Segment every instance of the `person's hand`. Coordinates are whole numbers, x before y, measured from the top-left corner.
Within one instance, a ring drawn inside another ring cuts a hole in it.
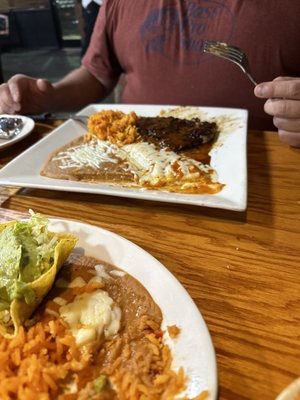
[[[264,106],[265,112],[273,116],[273,123],[278,129],[280,139],[292,146],[300,147],[300,78],[279,77],[270,82],[265,82],[257,85],[254,90],[255,95],[260,98],[268,98]]]
[[[36,79],[23,75],[19,74],[14,76],[6,83],[0,85],[0,114],[39,114],[48,110],[51,97],[54,91],[52,84],[48,81],[43,79]]]

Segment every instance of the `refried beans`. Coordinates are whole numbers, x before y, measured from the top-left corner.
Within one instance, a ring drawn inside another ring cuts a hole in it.
[[[185,387],[184,370],[173,371],[171,367],[172,359],[170,348],[165,344],[163,339],[165,332],[161,331],[162,315],[161,310],[144,287],[130,275],[114,266],[91,257],[73,254],[58,274],[53,287],[26,328],[21,327],[17,336],[12,340],[0,338],[0,375],[1,381],[0,398],[12,400],[18,399],[27,400],[42,399],[55,400],[173,400]],[[196,399],[206,399],[207,392],[202,392]],[[84,308],[83,304],[89,304],[89,308]]]
[[[85,135],[55,151],[50,157],[41,171],[41,175],[55,179],[63,179],[95,183],[110,183],[127,187],[191,194],[215,194],[221,191],[224,185],[219,182],[215,171],[210,165],[210,153],[213,144],[218,134],[218,125],[214,122],[202,121],[194,115],[191,119],[179,118],[175,108],[175,118],[171,114],[171,110],[166,116],[148,117],[137,116],[134,112],[126,114],[119,111],[107,110],[93,114],[88,121],[89,132]]]

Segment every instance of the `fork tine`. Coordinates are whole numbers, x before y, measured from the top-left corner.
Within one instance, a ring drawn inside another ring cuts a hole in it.
[[[242,59],[245,55],[245,54],[240,51],[236,50],[237,49],[228,48],[220,51],[223,51],[225,54],[225,52],[230,55],[234,57]]]
[[[234,49],[240,52],[241,52],[241,49],[237,47],[232,45],[228,45],[227,43],[217,41],[209,40],[205,40],[204,42],[204,46],[212,46],[226,49],[231,48],[229,49]]]
[[[213,48],[208,49],[207,53],[208,52],[213,53],[217,55],[221,55],[229,57],[232,57],[236,59],[242,60],[244,56],[243,54],[235,52],[236,51],[232,51],[229,49],[222,49],[211,47]]]
[[[204,42],[204,52],[214,52],[222,54],[227,55],[227,54],[236,58],[242,59],[245,55],[241,50],[232,46],[228,46],[224,44],[220,44],[217,42]]]
[[[252,76],[249,70],[249,65],[247,57],[245,53],[239,48],[222,42],[208,40],[203,42],[203,52],[211,54],[228,60],[234,63],[239,66],[242,70],[248,77],[254,85],[258,84]]]
[[[235,62],[241,63],[245,58],[244,55],[233,52],[226,50],[221,50],[213,48],[206,50],[203,51],[223,58],[229,59]]]
[[[228,45],[227,43],[214,41],[207,40],[205,41],[204,42],[204,47],[215,47],[221,49],[229,49],[234,50],[240,53],[242,51],[241,49],[237,47],[232,45]]]

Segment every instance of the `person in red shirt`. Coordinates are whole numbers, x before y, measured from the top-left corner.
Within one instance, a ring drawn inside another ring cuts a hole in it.
[[[0,113],[38,113],[49,111],[77,110],[90,103],[100,102],[113,88],[122,74],[125,78],[125,85],[121,99],[121,103],[187,105],[244,108],[249,109],[249,127],[253,129],[265,129],[274,130],[274,124],[278,129],[280,138],[291,145],[300,147],[300,54],[299,50],[300,36],[299,22],[300,18],[300,0],[272,0],[272,7],[267,0],[154,0],[147,2],[128,0],[106,0],[101,7],[90,44],[80,67],[58,82],[53,83],[20,75],[13,77],[5,84],[0,87]],[[259,83],[253,92],[253,85],[236,65],[203,52],[203,40],[216,40],[240,47],[247,54],[253,74]]]

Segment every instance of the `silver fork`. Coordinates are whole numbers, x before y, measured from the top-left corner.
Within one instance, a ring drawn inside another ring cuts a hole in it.
[[[208,41],[204,41],[204,47],[203,51],[228,60],[234,63],[240,67],[254,85],[257,85],[257,83],[250,72],[249,63],[246,54],[239,48],[222,42],[214,41],[206,40]]]
[[[70,119],[78,122],[87,129],[87,124],[89,116],[83,115],[78,115],[74,113],[64,113],[66,112],[60,113],[54,113],[48,112],[50,113],[45,113],[37,115],[30,115],[30,116],[34,121],[38,121],[57,120],[68,120]]]

